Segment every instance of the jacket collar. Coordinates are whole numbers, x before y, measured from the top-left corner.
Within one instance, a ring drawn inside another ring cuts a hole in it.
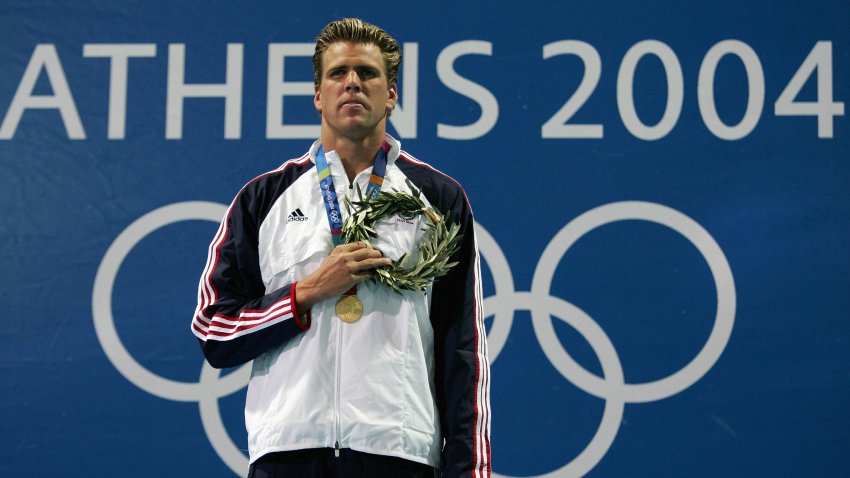
[[[387,156],[387,163],[388,167],[392,166],[399,155],[401,150],[400,148],[401,144],[400,142],[387,133],[385,133],[384,141],[391,146]],[[317,139],[312,145],[309,150],[309,155],[311,162],[315,163],[315,158],[321,144],[321,140]]]

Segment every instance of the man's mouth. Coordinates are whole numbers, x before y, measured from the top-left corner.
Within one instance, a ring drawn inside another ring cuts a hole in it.
[[[353,100],[348,100],[342,103],[340,107],[348,107],[359,106],[365,108],[365,104],[361,101],[356,99],[351,99]]]

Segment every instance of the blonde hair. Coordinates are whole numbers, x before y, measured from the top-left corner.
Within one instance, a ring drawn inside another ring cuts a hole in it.
[[[388,86],[397,84],[398,72],[401,61],[401,53],[398,42],[383,29],[357,18],[345,18],[340,20],[334,21],[325,26],[316,38],[315,52],[312,58],[314,73],[314,84],[316,88],[320,87],[322,74],[322,55],[333,42],[351,42],[361,44],[374,44],[380,49],[386,72]]]

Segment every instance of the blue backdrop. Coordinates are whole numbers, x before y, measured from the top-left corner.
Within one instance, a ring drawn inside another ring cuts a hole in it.
[[[310,54],[314,35],[331,19],[357,15],[382,26],[404,43],[401,101],[389,129],[411,153],[458,179],[465,186],[476,214],[486,284],[484,293],[492,368],[493,470],[499,476],[690,476],[849,476],[850,472],[850,139],[845,103],[850,99],[850,6],[847,1],[579,2],[323,2],[0,1],[0,255],[3,316],[0,337],[0,476],[176,476],[233,476],[246,470],[243,406],[246,369],[219,372],[206,367],[189,326],[206,251],[225,206],[246,181],[304,152],[319,130],[311,99]]]

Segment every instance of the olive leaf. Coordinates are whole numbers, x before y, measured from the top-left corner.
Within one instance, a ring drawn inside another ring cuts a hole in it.
[[[345,243],[363,241],[369,244],[371,238],[377,238],[376,224],[380,220],[397,214],[422,215],[427,219],[425,234],[417,245],[418,256],[407,252],[389,266],[378,268],[372,279],[399,293],[403,290],[424,290],[431,286],[432,281],[447,274],[458,262],[449,262],[459,249],[462,235],[458,234],[461,227],[457,223],[448,224],[445,215],[425,204],[421,197],[421,191],[406,181],[411,193],[395,190],[385,191],[376,197],[365,197],[358,185],[356,190],[357,200],[345,199],[349,214],[342,226],[342,236]]]

